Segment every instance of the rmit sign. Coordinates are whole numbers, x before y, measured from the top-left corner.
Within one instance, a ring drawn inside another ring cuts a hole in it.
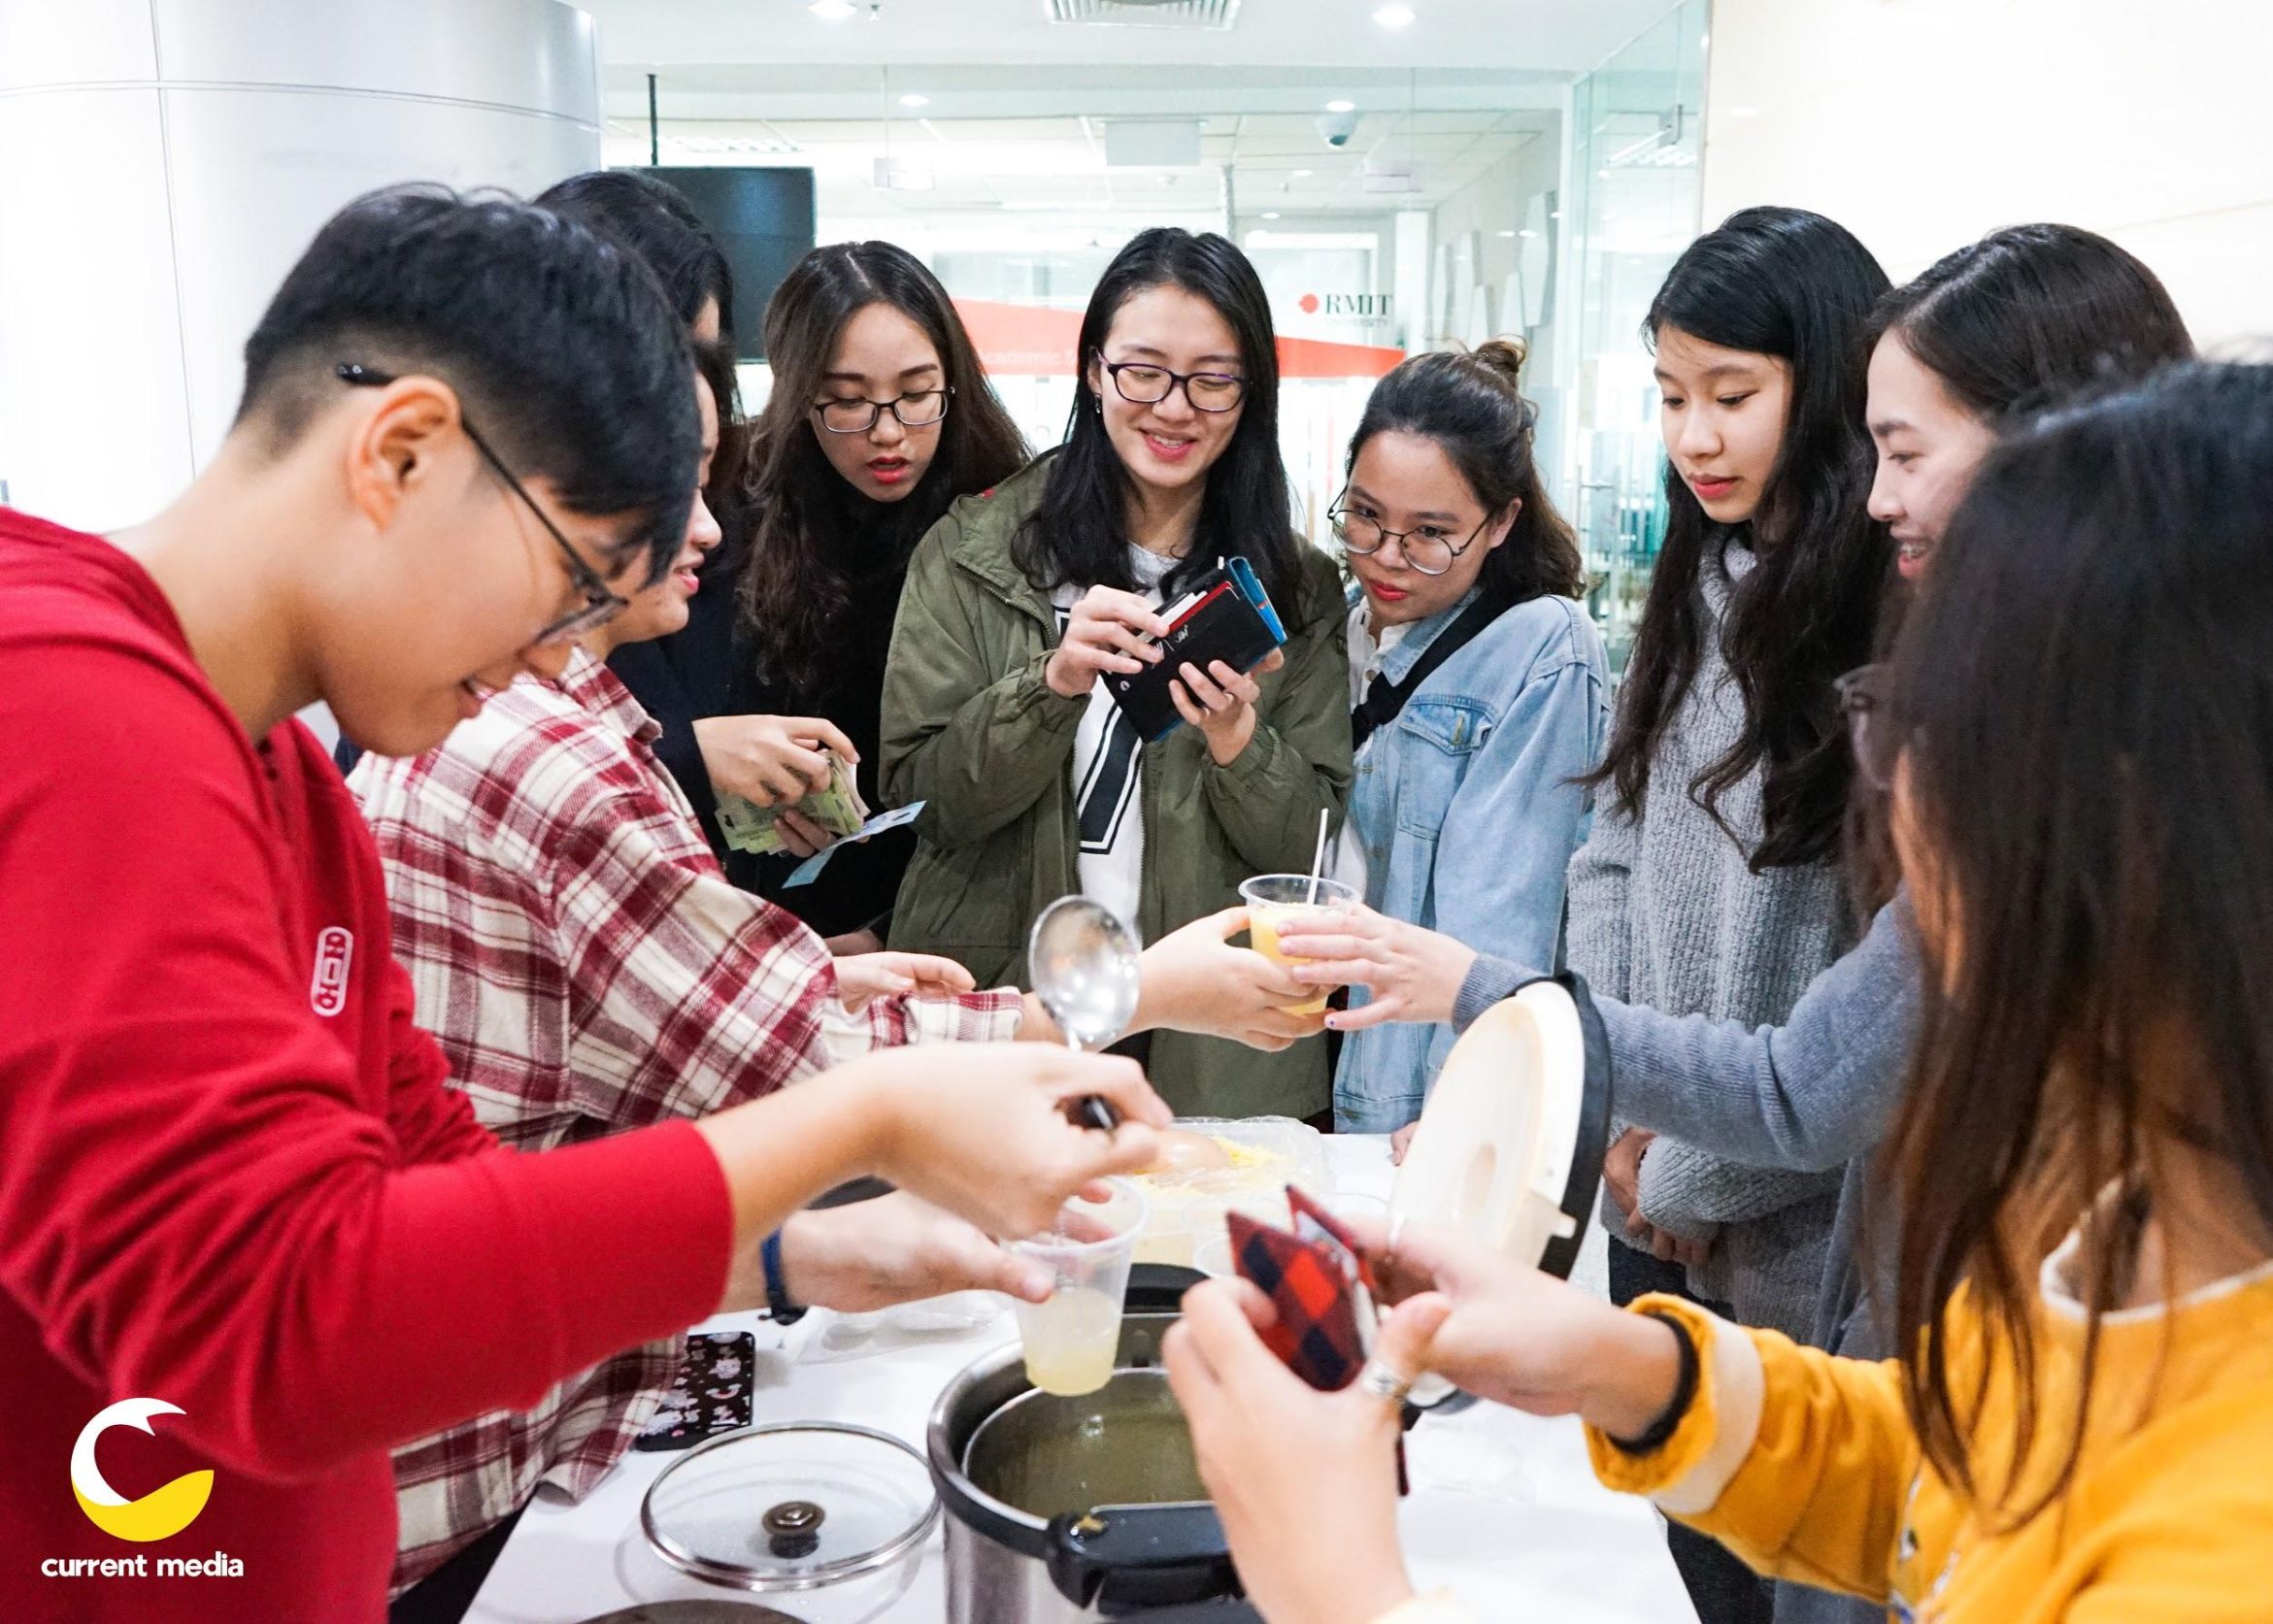
[[[1387,293],[1330,293],[1322,295],[1307,291],[1297,302],[1298,308],[1306,315],[1352,318],[1362,320],[1387,320],[1392,315],[1393,295]]]

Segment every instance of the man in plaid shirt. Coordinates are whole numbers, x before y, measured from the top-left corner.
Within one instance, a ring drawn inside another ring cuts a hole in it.
[[[683,793],[652,750],[659,729],[603,662],[610,648],[676,630],[719,529],[698,497],[685,547],[670,575],[590,637],[554,682],[525,678],[492,696],[438,748],[414,759],[363,758],[350,779],[385,866],[396,956],[413,977],[419,1023],[436,1035],[479,1118],[510,1145],[543,1149],[676,1116],[704,1116],[881,1047],[919,1042],[1056,1038],[1036,1003],[1015,990],[977,991],[962,966],[926,955],[881,952],[838,960],[800,919],[725,880]],[[396,1451],[399,1592],[520,1508],[543,1482],[581,1498],[626,1450],[674,1378],[682,1349],[676,1339],[630,1350],[557,1385],[531,1410],[486,1414]],[[961,1221],[898,1196],[792,1219],[783,1232],[784,1270],[793,1298],[852,1309],[971,1287],[1043,1296],[1048,1279]],[[1246,921],[1236,910],[1168,937],[1146,955],[1146,994],[1136,1024],[1203,1030],[1276,1048],[1317,1028],[1272,1007],[1308,994],[1269,960],[1223,945]],[[703,388],[706,447],[716,447],[716,414]]]

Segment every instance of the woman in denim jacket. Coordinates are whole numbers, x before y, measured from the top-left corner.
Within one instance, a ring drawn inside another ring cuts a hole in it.
[[[1377,911],[1532,963],[1555,963],[1563,912],[1565,866],[1587,834],[1588,794],[1576,780],[1594,766],[1605,740],[1608,685],[1601,640],[1580,604],[1582,567],[1572,532],[1550,504],[1532,460],[1535,411],[1518,392],[1522,344],[1499,339],[1471,353],[1427,352],[1403,362],[1376,387],[1351,445],[1348,484],[1332,514],[1355,584],[1348,625],[1352,706],[1361,746],[1337,868]],[[1449,1024],[1381,1026],[1350,1034],[1335,1072],[1335,1114],[1343,1132],[1387,1132],[1415,1118],[1454,1036]],[[1463,640],[1414,686],[1411,678],[1445,638]],[[1408,688],[1390,715],[1391,689]]]

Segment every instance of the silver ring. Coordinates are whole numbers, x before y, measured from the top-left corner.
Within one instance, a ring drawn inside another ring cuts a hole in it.
[[[1367,1359],[1358,1375],[1356,1385],[1362,1390],[1394,1406],[1402,1406],[1413,1387],[1413,1380],[1400,1374],[1376,1355]]]

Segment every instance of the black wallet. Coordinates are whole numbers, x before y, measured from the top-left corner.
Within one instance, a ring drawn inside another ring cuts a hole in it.
[[[1218,659],[1244,675],[1286,642],[1285,628],[1248,560],[1235,557],[1206,576],[1163,612],[1170,628],[1159,641],[1165,657],[1135,674],[1108,676],[1108,690],[1129,722],[1148,743],[1157,743],[1183,722],[1167,687],[1186,662],[1205,671]]]

